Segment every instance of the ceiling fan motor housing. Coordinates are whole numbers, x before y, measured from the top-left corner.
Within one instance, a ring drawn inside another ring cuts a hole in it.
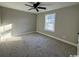
[[[32,7],[37,8],[40,3],[38,2],[35,4],[32,5],[34,6]]]

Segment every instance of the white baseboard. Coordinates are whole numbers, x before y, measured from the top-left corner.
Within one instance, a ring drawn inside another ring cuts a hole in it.
[[[77,44],[70,42],[60,38],[53,36],[47,34],[37,31],[35,32],[48,36],[52,38],[54,38],[63,42],[74,46],[77,47]]]
[[[31,32],[24,32],[20,34],[16,34],[16,36],[19,36],[28,34],[36,32],[37,31],[33,31]]]

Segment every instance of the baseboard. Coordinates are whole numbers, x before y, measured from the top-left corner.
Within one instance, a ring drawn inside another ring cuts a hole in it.
[[[32,33],[33,33],[37,31],[32,31],[30,32],[24,32],[20,34],[16,34],[15,36],[20,36]]]
[[[37,31],[35,32],[48,36],[52,38],[54,38],[63,42],[74,46],[77,47],[77,44],[70,42],[60,38],[53,36],[47,34]]]

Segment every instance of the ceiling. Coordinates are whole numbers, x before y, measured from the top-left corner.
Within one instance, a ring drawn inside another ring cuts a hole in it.
[[[0,2],[0,6],[1,6],[5,7],[19,10],[29,12],[35,13],[39,13],[52,10],[65,7],[77,4],[79,4],[78,2],[40,2],[42,3],[38,6],[46,7],[48,9],[44,10],[39,10],[39,12],[37,12],[37,11],[33,9],[34,10],[27,10],[31,8],[30,7],[23,5],[26,4],[33,5],[31,3],[25,2]]]

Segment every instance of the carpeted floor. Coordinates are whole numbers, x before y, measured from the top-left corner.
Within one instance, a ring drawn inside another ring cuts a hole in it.
[[[7,40],[1,40],[0,43],[0,56],[3,57],[63,57],[71,55],[71,54],[74,55],[77,53],[77,48],[73,46],[69,45],[55,39],[53,39],[51,38],[38,33],[30,33],[32,34],[28,34],[16,37],[5,39]]]

